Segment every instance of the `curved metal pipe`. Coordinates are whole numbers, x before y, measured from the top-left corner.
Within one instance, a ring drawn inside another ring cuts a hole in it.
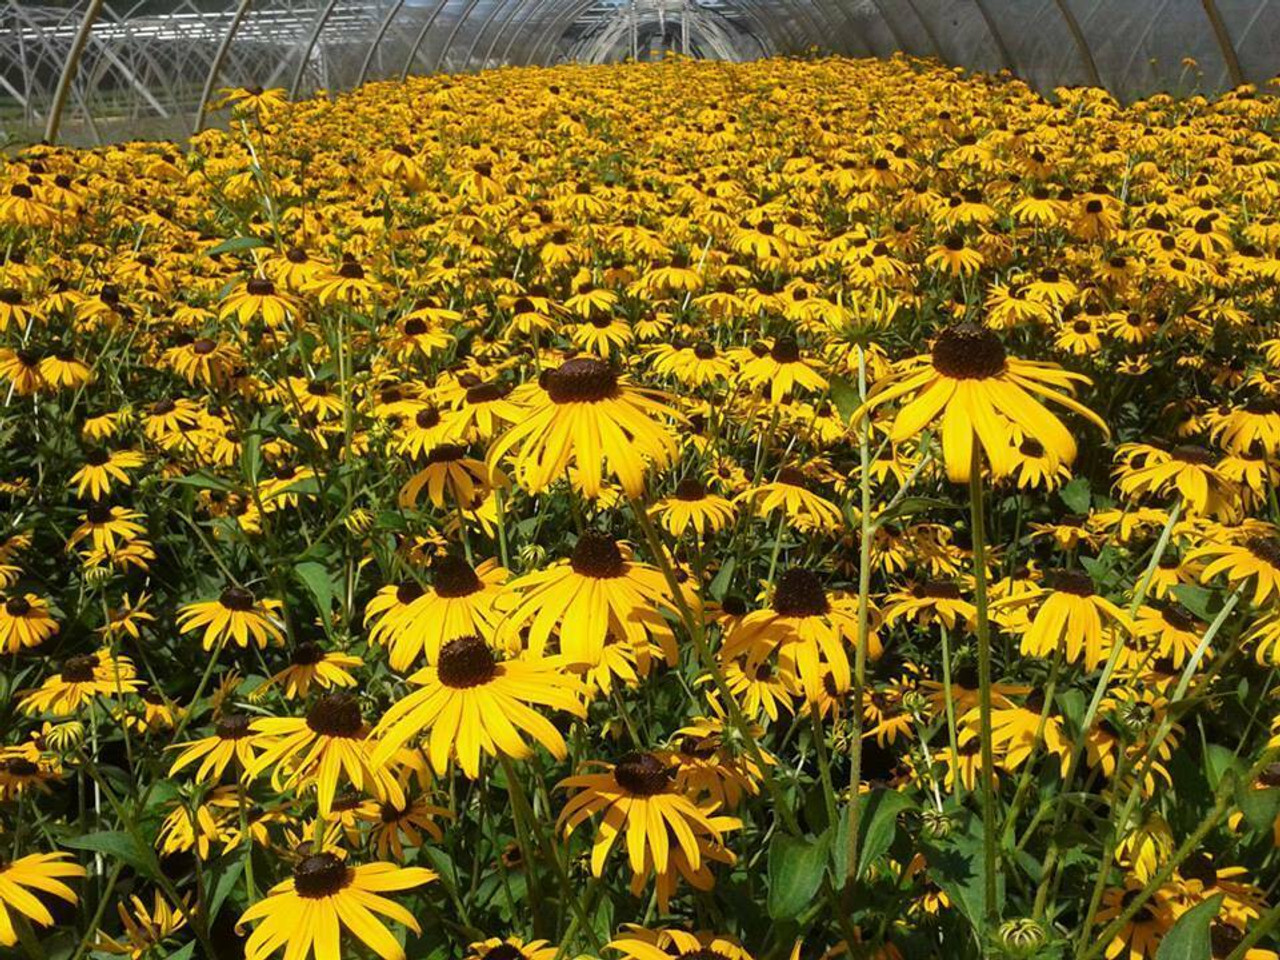
[[[1016,72],[1016,65],[994,19],[983,0],[973,0],[983,19],[996,46],[1004,68],[1012,72]]]
[[[874,5],[880,18],[886,25],[898,49],[904,53],[909,53],[904,37],[897,25],[887,15],[884,8],[882,0],[873,0]]]
[[[464,59],[467,64],[470,64],[480,41],[483,37],[486,30],[490,27],[500,11],[505,7],[510,5],[510,0],[507,0],[507,4],[495,2],[492,10],[481,25],[468,49]],[[487,64],[487,59],[482,65]]]
[[[82,55],[103,4],[103,0],[90,0],[84,16],[78,29],[60,75],[52,104],[48,115],[44,133],[44,140],[51,144],[57,139],[64,107]]]
[[[1055,0],[1056,5],[1077,48],[1090,83],[1094,87],[1104,87],[1097,66],[1091,50],[1078,22],[1069,6],[1067,0]]]
[[[906,0],[906,4],[923,29],[932,49],[932,55],[940,60],[944,60],[941,44],[931,25],[924,16],[914,0]]]
[[[302,51],[289,91],[289,100],[296,100],[309,58],[320,35],[339,0],[328,0],[317,20]]]
[[[205,80],[193,127],[193,136],[197,135],[203,130],[209,103],[215,83],[224,63],[232,42],[253,0],[240,0],[232,20],[218,47]]]
[[[364,84],[375,53],[394,19],[405,4],[406,0],[396,0],[379,26],[363,60],[356,82],[357,87]]]
[[[484,62],[489,63],[497,46],[511,24],[516,18],[528,6],[529,0],[519,0],[519,3],[507,4],[507,15],[499,25],[490,42],[484,56]],[[504,63],[505,61],[505,50],[504,52]]]
[[[1231,80],[1233,87],[1239,87],[1245,83],[1245,77],[1237,52],[1231,39],[1224,20],[1214,0],[1202,0],[1202,5],[1218,43]]]
[[[477,4],[479,0],[467,0],[467,4],[453,26],[438,54],[432,72],[439,72],[442,64],[463,23],[467,20]]]
[[[416,37],[409,51],[399,78],[400,82],[404,82],[417,55],[418,51],[426,36],[446,4],[449,0],[438,0],[437,5],[424,23]]]

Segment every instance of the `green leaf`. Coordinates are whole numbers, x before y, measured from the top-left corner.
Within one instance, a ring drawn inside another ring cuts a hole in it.
[[[1088,479],[1084,477],[1076,477],[1066,484],[1061,490],[1059,494],[1065,505],[1075,514],[1088,514],[1091,502],[1091,488]]]
[[[875,860],[888,851],[896,834],[898,813],[916,806],[915,802],[905,794],[886,789],[877,789],[865,797],[859,814],[861,839],[857,877],[861,880]]]
[[[953,502],[937,498],[922,496],[908,496],[899,501],[893,508],[875,516],[875,522],[879,525],[896,518],[927,512],[931,510],[951,511],[961,509],[958,505]]]
[[[179,949],[167,955],[167,960],[189,960],[194,954],[196,945],[196,941],[191,941]]]
[[[322,618],[328,618],[332,611],[335,594],[328,570],[324,564],[312,561],[307,561],[296,564],[294,570],[299,580],[307,587],[316,603],[317,609]]]
[[[832,377],[830,383],[830,398],[844,421],[848,423],[861,404],[859,393],[856,385],[841,377]]]
[[[230,493],[236,489],[235,485],[225,479],[217,477],[204,471],[197,471],[188,475],[174,478],[175,483],[195,487],[201,489],[212,489]]]
[[[1232,750],[1222,744],[1206,744],[1204,753],[1205,773],[1211,789],[1217,790],[1223,777],[1228,770],[1234,770],[1239,774],[1243,765],[1239,759]]]
[[[980,818],[971,815],[964,824],[958,824],[948,838],[925,845],[929,867],[929,876],[942,888],[980,934],[984,934],[987,914],[984,878],[984,857],[982,824]],[[1004,897],[1004,875],[997,873],[996,909],[990,912],[999,915]]]
[[[268,242],[256,237],[235,237],[226,240],[209,249],[205,254],[209,256],[229,253],[240,252],[261,247],[269,246]]]
[[[716,574],[709,587],[712,597],[721,602],[728,592],[737,564],[736,558],[731,556],[726,561]]]
[[[1225,895],[1218,894],[1184,913],[1163,938],[1156,953],[1156,960],[1210,960],[1212,953],[1210,930],[1211,921],[1215,918]]]
[[[213,885],[213,893],[208,906],[208,914],[211,919],[216,918],[220,909],[224,902],[231,893],[239,880],[243,871],[244,860],[237,860],[230,863],[225,870],[218,875],[216,881]]]
[[[1211,608],[1217,596],[1214,591],[1192,584],[1182,584],[1173,586],[1171,590],[1180,604],[1192,613],[1203,620],[1210,621],[1215,618],[1216,612]]]
[[[61,845],[74,849],[91,851],[119,859],[148,876],[154,876],[154,859],[149,851],[140,847],[130,834],[122,831],[103,831],[62,838]]]
[[[822,882],[828,850],[828,834],[813,839],[777,835],[770,844],[768,858],[768,873],[769,885],[767,905],[770,916],[775,919],[795,919],[813,900]]]
[[[1280,815],[1280,789],[1254,789],[1252,785],[1241,780],[1237,786],[1237,802],[1249,826],[1256,832],[1269,832]]]

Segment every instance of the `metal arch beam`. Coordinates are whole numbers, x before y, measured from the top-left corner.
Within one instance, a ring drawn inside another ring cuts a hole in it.
[[[461,14],[455,22],[438,53],[433,68],[433,72],[439,72],[443,63],[457,36],[462,26],[470,17],[479,0],[468,0]],[[494,0],[495,4],[500,0]]]
[[[371,42],[361,65],[356,82],[357,87],[362,86],[365,82],[375,54],[395,18],[403,7],[407,0],[395,0],[382,21]]]
[[[859,29],[853,16],[846,4],[837,1],[834,5],[845,25],[845,31],[838,30],[837,25],[833,17],[828,14],[828,5],[819,0],[814,0],[813,6],[827,23],[830,29],[829,37],[842,36],[844,52],[850,51],[850,41],[856,38],[860,46],[871,55],[875,54],[863,31]]]
[[[57,139],[63,112],[80,60],[89,38],[94,24],[102,8],[104,0],[90,0],[62,69],[47,119],[44,135],[44,140],[51,144]]]
[[[493,8],[476,33],[468,49],[464,59],[467,64],[471,63],[472,59],[478,48],[479,43],[487,30],[491,27],[499,12],[513,5],[510,0],[505,3],[494,2]]]
[[[906,4],[923,29],[932,49],[932,55],[939,60],[944,60],[941,44],[931,25],[922,13],[915,0],[906,0]]]
[[[296,100],[308,62],[320,35],[323,31],[339,0],[328,0],[318,17],[301,52],[289,91],[289,100]]]
[[[198,135],[203,129],[214,87],[231,46],[233,39],[252,4],[253,0],[240,0],[229,26],[220,42],[205,80],[193,127],[193,136]]]
[[[416,57],[418,52],[428,33],[449,0],[438,0],[438,3],[424,23],[411,46],[399,78],[400,82],[404,82]]]
[[[1239,87],[1245,83],[1245,76],[1237,53],[1224,20],[1214,0],[1202,0],[1202,6],[1215,36],[1228,71],[1233,87]]]
[[[1076,46],[1090,84],[1101,89],[1103,85],[1095,59],[1077,19],[1070,7],[1068,0],[1055,0],[1056,5]]]
[[[1011,72],[1016,72],[1016,65],[995,20],[987,6],[985,0],[973,0],[997,48],[1003,67]]]
[[[492,57],[499,43],[510,26],[529,4],[530,0],[519,0],[518,3],[509,4],[507,8],[507,14],[495,32],[484,55],[484,62],[488,63]],[[510,43],[508,47],[504,48],[502,56],[504,62],[509,49]]]
[[[909,53],[904,36],[895,22],[887,16],[882,0],[872,0],[878,15],[885,24],[899,50],[905,53]]]

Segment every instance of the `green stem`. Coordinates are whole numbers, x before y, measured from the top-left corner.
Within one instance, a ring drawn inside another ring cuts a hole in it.
[[[954,693],[952,685],[952,656],[949,631],[945,624],[939,622],[943,660],[942,665],[945,709],[948,731],[948,741],[952,763],[956,764],[959,758],[957,725]],[[964,788],[962,777],[954,775],[952,789],[957,801],[961,798]]]
[[[594,928],[589,921],[585,908],[574,892],[569,877],[550,840],[542,830],[538,819],[534,814],[511,761],[505,754],[499,752],[498,756],[503,769],[512,801],[514,814],[517,819],[524,819],[526,828],[536,839],[545,859],[549,861],[559,881],[563,896],[573,912],[581,929],[586,935],[596,955],[600,954],[602,947]]]
[[[990,923],[998,920],[997,899],[996,812],[994,755],[991,730],[992,696],[991,656],[988,614],[985,536],[984,493],[980,445],[975,442],[972,447],[969,482],[972,546],[975,583],[976,635],[978,653],[981,760],[981,810],[984,838],[984,883],[986,918]]]

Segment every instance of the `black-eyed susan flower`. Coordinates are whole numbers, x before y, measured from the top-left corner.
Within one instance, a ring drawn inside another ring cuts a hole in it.
[[[19,936],[15,928],[14,914],[21,918],[19,922],[29,921],[42,926],[51,926],[56,921],[40,895],[52,896],[74,906],[79,899],[65,880],[86,877],[85,869],[73,862],[68,862],[71,855],[59,852],[30,854],[0,865],[0,946],[12,947],[18,943]]]
[[[966,322],[946,329],[937,336],[930,353],[907,360],[896,374],[877,382],[866,404],[854,416],[855,422],[873,408],[898,398],[913,397],[898,412],[889,431],[894,443],[912,438],[941,417],[942,450],[949,478],[954,482],[968,482],[976,435],[995,475],[1006,475],[1012,468],[1010,424],[1038,441],[1055,462],[1070,464],[1076,459],[1077,441],[1063,423],[1042,405],[1040,397],[1066,407],[1108,432],[1103,420],[1068,394],[1075,384],[1088,379],[1046,363],[1009,358],[999,338],[993,332]]]
[[[134,692],[140,687],[131,659],[123,656],[114,657],[106,650],[91,654],[75,655],[65,660],[57,671],[45,679],[39,688],[25,692],[19,702],[20,709],[29,715],[47,713],[57,717],[69,717],[101,697],[110,698]]]
[[[258,598],[247,588],[235,584],[224,589],[217,599],[186,604],[179,611],[177,621],[181,634],[203,629],[202,644],[205,650],[209,650],[219,643],[230,640],[240,647],[247,647],[251,642],[260,647],[283,642],[283,634],[277,616],[283,605],[281,601],[270,598]]]
[[[342,955],[341,937],[343,930],[385,960],[404,960],[404,949],[379,918],[388,917],[418,934],[420,928],[412,913],[383,894],[416,888],[437,879],[436,873],[420,867],[400,867],[392,863],[378,862],[354,866],[330,851],[305,856],[294,866],[291,877],[271,888],[266,896],[243,913],[236,924],[239,929],[257,923],[245,944],[245,960],[264,960],[282,948],[288,958],[324,960]]]
[[[425,588],[413,582],[383,587],[367,606],[365,622],[370,626],[370,642],[388,646],[392,669],[404,672],[420,655],[434,663],[442,646],[448,641],[477,634],[492,642],[497,641],[506,614],[500,606],[509,572],[495,560],[485,560],[475,569],[463,558],[448,553],[432,562],[430,586]]]
[[[630,498],[642,495],[648,466],[667,467],[677,453],[678,445],[666,428],[665,421],[680,418],[659,393],[630,385],[601,360],[582,357],[569,360],[557,368],[543,373],[538,383],[524,384],[513,393],[512,400],[524,408],[523,418],[499,437],[490,448],[488,462],[496,465],[509,455],[513,458],[515,476],[527,491],[537,493],[564,476],[571,463],[577,467],[578,482],[585,497],[598,498],[605,474],[615,475]]]
[[[8,597],[0,608],[0,648],[6,653],[13,654],[27,648],[38,646],[59,631],[59,624],[50,612],[48,600],[30,592]]]
[[[253,746],[261,751],[246,771],[253,778],[271,768],[273,786],[278,790],[308,786],[314,786],[321,816],[329,817],[340,784],[349,784],[353,789],[401,806],[405,801],[403,789],[391,770],[381,762],[373,763],[369,727],[364,721],[358,699],[351,693],[335,692],[322,695],[311,705],[304,717],[265,717],[252,721]]]
[[[678,928],[649,929],[635,924],[623,924],[615,938],[607,943],[606,947],[620,952],[624,960],[709,960],[716,957],[725,960],[752,960],[751,955],[733,938],[703,931],[695,933]]]
[[[197,783],[217,783],[228,766],[235,761],[235,777],[244,779],[258,757],[251,728],[252,718],[246,714],[229,712],[220,715],[214,721],[212,735],[193,741],[173,745],[168,749],[180,751],[169,768],[169,776],[173,777],[187,767],[199,761],[194,777]]]
[[[699,539],[720,531],[733,522],[735,511],[730,501],[711,492],[696,478],[686,477],[679,482],[672,494],[655,504],[651,510],[659,519],[663,527],[674,537],[680,538],[686,531],[692,530]]]
[[[69,483],[76,491],[77,496],[84,498],[87,493],[90,499],[100,500],[111,492],[113,482],[127,487],[133,482],[126,471],[138,469],[146,462],[143,454],[130,450],[109,451],[95,448],[85,452],[84,464],[71,478]]]
[[[422,734],[424,747],[435,771],[443,776],[454,757],[465,774],[473,778],[479,775],[481,754],[522,759],[532,754],[524,736],[531,737],[560,760],[567,754],[565,740],[557,728],[531,705],[561,710],[578,717],[585,716],[580,682],[562,671],[559,659],[527,655],[522,659],[498,660],[490,646],[479,636],[452,639],[442,647],[434,665],[426,666],[407,679],[419,688],[396,702],[382,717],[372,735],[378,740],[371,759],[375,766],[385,763],[399,747]]]
[[[1047,573],[1043,589],[997,602],[1001,608],[1038,604],[1038,609],[1021,637],[1021,650],[1024,655],[1049,659],[1059,650],[1070,663],[1081,663],[1090,670],[1108,659],[1112,644],[1118,641],[1114,634],[1117,629],[1132,633],[1132,625],[1126,613],[1095,590],[1093,579],[1082,571],[1057,570]]]
[[[646,668],[651,640],[657,640],[671,665],[678,661],[672,629],[662,613],[679,609],[660,570],[635,560],[624,546],[605,534],[588,530],[581,535],[570,558],[513,580],[508,587],[514,598],[506,620],[513,631],[528,626],[527,647],[535,657],[550,649],[553,632],[558,640],[558,652],[566,665],[593,666],[600,662],[609,634],[626,641]]]

